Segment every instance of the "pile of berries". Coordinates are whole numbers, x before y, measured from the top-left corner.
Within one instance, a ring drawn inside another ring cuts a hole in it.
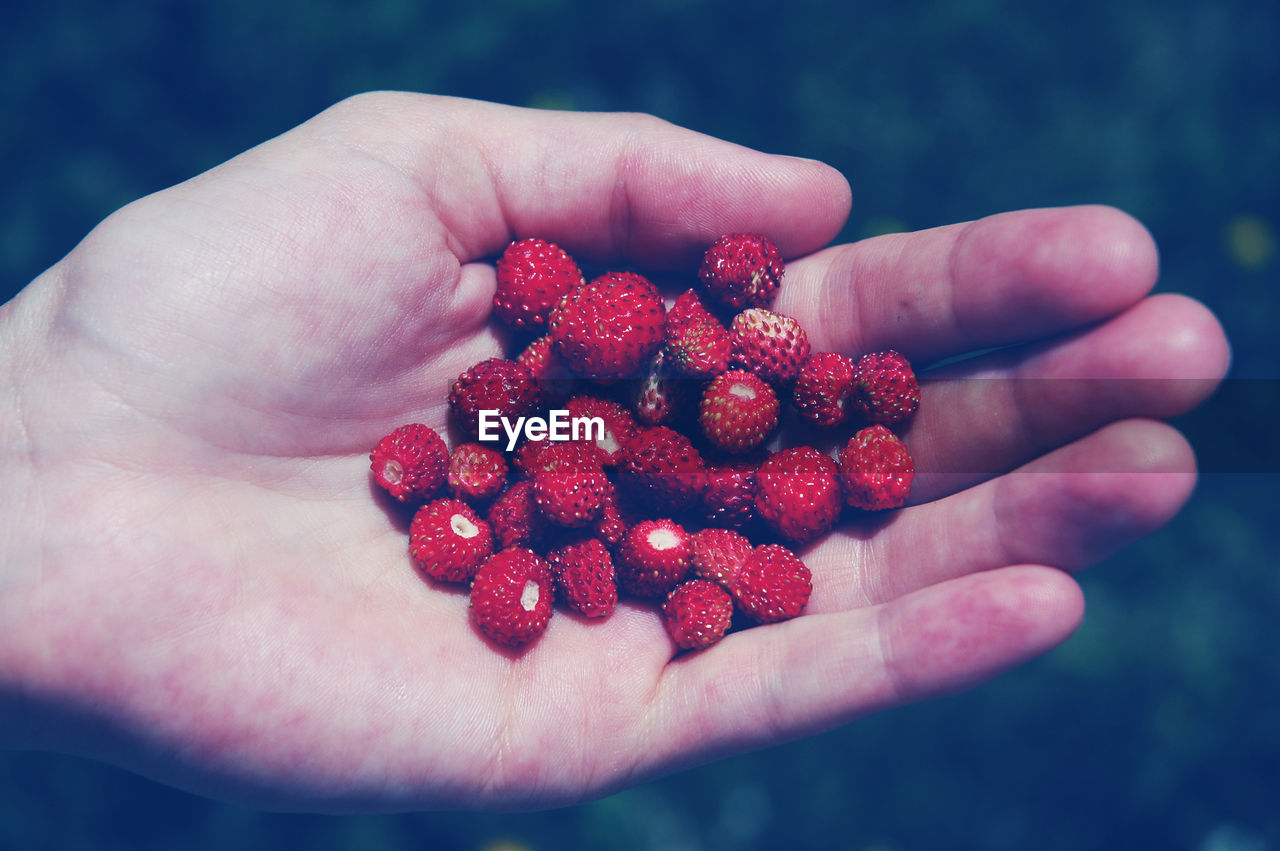
[[[396,499],[416,506],[408,546],[415,567],[435,581],[470,584],[471,613],[480,632],[501,645],[523,646],[546,630],[555,601],[586,618],[606,618],[621,595],[659,604],[673,641],[682,649],[703,648],[718,641],[735,623],[773,623],[801,613],[812,591],[811,572],[791,548],[809,544],[832,530],[845,506],[870,511],[898,508],[906,501],[915,469],[906,445],[888,428],[909,418],[919,405],[919,385],[908,361],[895,351],[874,352],[855,359],[838,352],[811,352],[807,334],[795,319],[769,310],[785,272],[779,250],[764,236],[730,233],[709,247],[697,275],[699,283],[667,304],[651,281],[631,271],[609,271],[589,281],[564,249],[536,237],[513,242],[498,260],[493,315],[527,343],[514,359],[492,358],[472,366],[450,384],[450,415],[465,440],[450,451],[439,433],[424,424],[406,424],[384,437],[370,453],[374,478]],[[799,444],[770,453],[765,447],[780,430],[780,420],[814,429],[853,432],[836,456]],[[566,414],[568,439],[553,439],[546,412]],[[507,440],[523,417],[523,439]]]

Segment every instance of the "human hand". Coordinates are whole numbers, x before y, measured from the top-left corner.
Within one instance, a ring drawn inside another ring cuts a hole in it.
[[[822,164],[756,153],[639,116],[558,114],[412,95],[360,96],[197,178],[124,207],[0,312],[0,372],[11,392],[0,420],[6,492],[0,511],[0,713],[7,746],[71,750],[206,794],[259,806],[346,810],[546,807],[598,796],[687,765],[821,731],[870,712],[974,684],[1058,644],[1081,619],[1081,592],[1068,574],[1165,523],[1187,498],[1195,477],[1190,449],[1175,431],[1151,420],[1193,407],[1225,372],[1228,350],[1217,322],[1198,304],[1176,296],[1149,297],[1157,262],[1148,234],[1127,216],[1102,207],[1031,211],[823,249],[842,226],[851,200],[845,180]],[[371,490],[367,451],[389,429],[412,420],[445,427],[447,381],[502,348],[487,318],[495,279],[489,258],[515,236],[545,236],[593,266],[689,270],[716,235],[741,230],[769,233],[790,261],[776,309],[801,319],[817,351],[898,348],[919,364],[993,346],[1012,347],[950,367],[952,376],[997,379],[930,383],[907,437],[920,469],[912,505],[872,524],[847,523],[804,554],[816,586],[804,617],[731,635],[709,651],[677,657],[654,608],[624,605],[602,624],[561,617],[523,654],[496,652],[468,623],[466,594],[429,587],[409,565],[404,524]]]

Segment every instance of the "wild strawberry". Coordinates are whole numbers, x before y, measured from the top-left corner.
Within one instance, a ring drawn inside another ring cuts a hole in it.
[[[733,530],[718,528],[707,528],[697,532],[691,537],[693,569],[698,576],[718,583],[726,588],[730,587],[741,565],[753,548],[749,540],[741,534]]]
[[[762,463],[757,473],[756,509],[759,515],[776,531],[785,538],[798,544],[804,544],[829,531],[837,520],[841,509],[841,494],[836,461],[807,445],[780,450]]]
[[[800,369],[793,390],[793,402],[798,415],[802,419],[825,428],[835,427],[845,421],[848,415],[849,398],[853,388],[855,365],[851,358],[836,352],[820,352],[813,354]]]
[[[635,375],[662,345],[665,313],[665,306],[655,287],[645,277],[629,272],[611,272],[596,278],[564,297],[553,311],[550,320],[550,334],[556,351],[576,376],[591,378],[623,378]]]
[[[520,476],[531,479],[537,469],[537,460],[541,453],[554,444],[546,436],[535,439],[522,439],[512,456],[511,465]]]
[[[548,522],[536,504],[533,481],[523,480],[512,484],[496,498],[489,508],[486,517],[498,547],[530,546],[538,542],[546,535]]]
[[[633,416],[624,406],[614,401],[591,396],[577,396],[565,402],[565,409],[572,421],[581,418],[598,418],[603,424],[602,434],[591,433],[590,441],[603,452],[603,465],[608,466],[615,466],[620,458],[621,447],[638,429]]]
[[[859,430],[838,454],[839,475],[846,502],[851,506],[869,510],[881,510],[901,507],[908,498],[914,474],[914,464],[905,444],[885,426],[877,424]]]
[[[733,346],[728,331],[703,305],[695,291],[691,289],[679,296],[667,313],[664,334],[666,359],[672,370],[679,374],[697,377],[709,377],[720,374],[727,369]]]
[[[585,526],[599,515],[608,483],[601,464],[605,454],[594,443],[566,441],[544,442],[549,444],[537,454],[527,470],[534,484],[534,496],[539,509],[548,520],[557,525],[575,528]]]
[[[677,646],[684,649],[699,649],[707,647],[719,641],[729,629],[733,612],[733,601],[728,592],[717,583],[702,579],[695,579],[678,584],[670,593],[661,608],[668,632]]]
[[[516,358],[517,362],[527,367],[533,375],[538,384],[544,399],[557,399],[562,398],[572,392],[575,381],[570,374],[567,367],[555,352],[549,335],[543,335],[530,342]]]
[[[734,601],[743,612],[760,623],[771,623],[798,616],[807,603],[812,591],[812,578],[809,569],[792,551],[778,544],[767,544],[755,547],[744,560],[733,581],[730,591]]]
[[[719,375],[708,384],[702,395],[699,420],[703,433],[709,442],[718,449],[734,453],[747,452],[761,446],[778,424],[779,404],[775,391],[767,382],[753,373],[735,368]]]
[[[665,352],[661,350],[646,365],[640,378],[637,382],[632,402],[637,422],[646,426],[669,425],[684,413],[692,382],[674,375],[668,366]]]
[[[380,440],[370,454],[371,467],[375,480],[397,500],[407,502],[429,498],[445,483],[449,464],[449,453],[443,438],[433,429],[423,424],[414,423],[401,426]]]
[[[606,486],[599,515],[591,526],[592,534],[610,547],[618,545],[629,527],[628,523],[621,510],[615,486],[606,477]]]
[[[474,365],[459,376],[451,386],[449,397],[451,412],[462,429],[473,439],[479,435],[479,415],[482,410],[492,410],[512,420],[533,413],[540,405],[540,389],[528,367],[511,360],[492,358]]]
[[[674,586],[684,578],[691,566],[692,545],[690,536],[683,527],[669,519],[641,521],[627,530],[618,549],[616,569],[621,588],[634,596],[659,599],[666,596]]]
[[[410,529],[410,550],[413,560],[424,573],[438,580],[453,582],[465,582],[470,580],[479,566],[493,551],[493,537],[489,526],[466,503],[456,499],[442,498],[426,504],[415,513]]]
[[[737,314],[732,321],[730,331],[733,343],[733,360],[772,384],[785,385],[795,380],[801,368],[810,355],[810,344],[806,333],[796,320],[788,316],[760,308],[752,308]]]
[[[593,469],[538,470],[533,479],[535,500],[543,515],[554,524],[565,527],[577,528],[585,526],[598,517],[602,507],[608,482],[602,468]]]
[[[770,240],[763,236],[747,234],[728,234],[721,237],[706,251],[699,272],[699,277],[708,295],[714,302],[736,310],[754,307],[766,307],[771,303],[781,282],[785,269],[779,250]]]
[[[701,456],[686,436],[665,426],[639,429],[635,435],[624,444],[619,468],[619,482],[628,494],[653,506],[673,511],[688,508],[696,503],[706,485],[706,466]]]
[[[534,338],[517,356],[515,360],[528,368],[536,379],[568,377],[567,369],[555,354],[549,334]]]
[[[504,457],[500,452],[477,443],[464,443],[456,446],[450,458],[448,473],[448,485],[456,497],[477,502],[486,502],[498,494],[506,484],[509,467]]]
[[[703,513],[708,522],[719,527],[744,527],[755,518],[756,479],[759,461],[747,458],[708,466],[706,477],[706,486],[702,494]]]
[[[535,237],[511,242],[496,263],[497,284],[493,302],[494,312],[502,322],[515,329],[540,329],[545,327],[550,313],[564,295],[584,283],[584,276],[569,254],[555,244]]]
[[[853,381],[853,407],[869,423],[895,424],[909,417],[917,410],[919,402],[919,384],[910,364],[904,356],[894,350],[865,354],[858,360]]]
[[[594,442],[580,441],[539,441],[535,445],[543,447],[525,460],[525,475],[532,477],[541,471],[562,472],[574,471],[583,472],[600,471],[607,456]]]
[[[589,618],[607,617],[615,608],[618,598],[618,592],[612,558],[602,542],[595,538],[589,538],[582,542],[566,545],[549,551],[547,555],[557,595],[569,608]]]
[[[471,587],[470,602],[476,625],[492,641],[512,647],[524,645],[544,632],[551,616],[553,592],[550,568],[547,562],[531,551],[521,548],[508,548],[495,553],[482,563],[476,573]]]

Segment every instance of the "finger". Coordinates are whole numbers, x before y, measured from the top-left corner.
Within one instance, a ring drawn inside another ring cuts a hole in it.
[[[290,146],[337,138],[395,167],[422,186],[452,236],[451,244],[462,262],[496,253],[513,237],[538,236],[560,243],[579,258],[594,263],[633,263],[652,267],[693,269],[704,248],[723,232],[744,230],[768,233],[787,257],[809,253],[828,243],[843,225],[851,204],[848,184],[836,170],[815,161],[765,154],[681,128],[647,115],[565,113],[406,93],[375,93],[348,99],[305,125]]]
[[[1064,640],[1080,622],[1084,605],[1077,584],[1064,573],[1040,566],[1019,566],[966,577],[930,587],[884,605],[840,613],[808,615],[783,623],[727,635],[711,652],[682,656],[669,664],[658,684],[647,742],[656,761],[675,764],[699,762],[820,732],[877,710],[969,687],[1042,653]]]
[[[832,535],[804,558],[816,576],[810,611],[834,611],[889,601],[929,586],[1012,563],[1038,563],[1073,571],[1085,568],[1166,524],[1186,503],[1197,479],[1192,449],[1177,431],[1161,422],[1132,420],[1112,425],[1045,456],[1013,472],[938,501],[904,510],[870,536],[854,522],[844,535]]]
[[[1106,323],[1044,345],[1015,349],[968,361],[932,375],[922,385],[920,410],[903,433],[918,470],[911,497],[913,503],[935,499],[1012,469],[1111,422],[1129,418],[1168,418],[1190,410],[1209,396],[1227,371],[1230,356],[1223,330],[1214,316],[1199,303],[1181,296],[1163,295],[1149,298]]]
[[[921,364],[987,347],[1027,341],[1101,320],[1125,309],[1146,294],[1156,281],[1157,257],[1152,238],[1136,220],[1113,208],[1086,206],[1005,213],[966,223],[907,234],[893,234],[827,249],[790,267],[775,308],[798,319],[808,332],[815,349],[857,353],[895,348]]]

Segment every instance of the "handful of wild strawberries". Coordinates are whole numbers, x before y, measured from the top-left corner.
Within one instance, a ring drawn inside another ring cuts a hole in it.
[[[711,646],[730,629],[736,609],[748,621],[769,624],[801,613],[813,589],[810,571],[789,546],[804,546],[831,531],[845,505],[870,512],[903,506],[915,471],[905,444],[888,428],[916,412],[919,385],[908,361],[895,351],[868,353],[856,360],[838,352],[811,352],[807,335],[795,319],[769,310],[785,269],[777,248],[762,235],[728,234],[708,248],[698,273],[701,289],[684,291],[669,308],[653,284],[635,272],[607,272],[588,282],[574,260],[555,244],[531,237],[510,243],[498,261],[493,314],[516,333],[534,338],[515,359],[492,358],[472,366],[450,385],[450,411],[458,429],[470,439],[449,451],[441,435],[424,424],[403,425],[382,439],[371,453],[373,476],[396,500],[417,505],[408,545],[415,567],[435,581],[469,584],[474,623],[492,642],[521,647],[546,630],[556,601],[587,618],[606,618],[622,595],[660,602],[667,628],[678,648]],[[782,416],[822,430],[859,426],[834,458],[806,444],[767,452]]]

